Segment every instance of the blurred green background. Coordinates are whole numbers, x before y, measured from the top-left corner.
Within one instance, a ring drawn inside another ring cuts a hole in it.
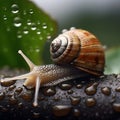
[[[11,5],[17,2],[18,6],[19,6],[19,12],[14,14],[14,15],[18,15],[20,11],[21,14],[19,14],[22,20],[22,21],[27,20],[21,26],[11,30],[17,33],[15,34],[19,34],[19,31],[23,31],[25,28],[26,30],[25,26],[28,22],[28,18],[29,16],[29,20],[33,22],[33,23],[38,23],[38,21],[40,21],[40,25],[36,24],[38,32],[43,33],[41,34],[37,34],[36,36],[36,30],[30,30],[32,28],[28,27],[26,28],[30,31],[28,34],[23,36],[22,43],[20,42],[21,45],[19,46],[16,45],[16,42],[14,42],[15,50],[15,52],[12,45],[12,48],[8,50],[15,54],[9,54],[4,57],[3,56],[0,62],[1,66],[6,65],[8,65],[16,67],[20,66],[24,66],[24,62],[20,62],[23,61],[19,56],[18,57],[16,52],[18,49],[22,49],[35,63],[40,64],[49,63],[51,62],[49,56],[49,48],[50,40],[48,40],[52,35],[52,37],[51,41],[55,36],[53,37],[54,36],[56,32],[56,37],[59,33],[60,34],[63,29],[69,29],[70,27],[74,27],[88,30],[89,31],[96,35],[103,45],[105,46],[106,50],[105,49],[106,57],[106,63],[105,72],[106,74],[111,73],[120,73],[120,33],[119,35],[120,29],[120,1],[116,0],[106,0],[102,1],[92,0],[59,0],[61,1],[55,0],[46,0],[42,1],[38,0],[32,0],[34,4],[28,2],[28,0],[21,1],[19,0],[6,0],[6,2],[3,0],[0,1],[0,6],[5,9],[6,4],[11,2]],[[14,58],[18,61],[16,62],[18,63],[14,64],[15,62],[9,64],[5,59],[9,59],[10,57]],[[1,32],[2,36],[9,36],[6,40],[5,45],[7,41],[9,43],[7,44],[13,44],[7,39],[11,37],[6,33]],[[34,14],[26,15],[24,18],[23,15],[24,11],[29,11],[31,14],[34,10]],[[5,22],[6,17],[4,16],[0,13],[1,20]],[[11,10],[10,9],[9,14],[10,18],[14,17],[12,12],[10,12]],[[26,44],[26,39],[31,41]],[[4,41],[4,37],[2,37],[0,41]],[[41,28],[45,28],[46,23],[47,25],[47,29],[43,29]],[[11,21],[10,24],[13,24],[14,21]],[[1,22],[0,25],[6,25]],[[36,49],[41,52],[39,52],[38,51],[36,55]],[[38,40],[37,43],[32,42],[35,41]],[[41,42],[39,46],[38,46],[38,42]],[[44,39],[40,40],[41,36]],[[1,26],[1,31],[3,31],[2,27]],[[12,34],[14,33],[12,32],[8,34]],[[12,37],[14,39],[14,34]],[[19,39],[20,38],[15,38],[15,39]],[[40,62],[37,61],[40,59]],[[1,61],[4,61],[3,64]],[[5,3],[4,5],[1,3]],[[11,45],[7,46],[11,47]],[[40,51],[39,48],[37,47],[40,47]],[[34,47],[32,47],[33,44]]]

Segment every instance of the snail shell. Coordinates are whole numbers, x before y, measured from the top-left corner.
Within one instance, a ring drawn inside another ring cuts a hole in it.
[[[105,59],[104,56],[104,50],[101,44],[97,38],[94,35],[87,31],[79,29],[72,29],[72,30],[65,32],[57,37],[57,38],[52,41],[50,48],[51,57],[54,62],[58,64],[71,64],[78,68],[91,74],[98,75],[99,75],[103,74],[104,68]]]

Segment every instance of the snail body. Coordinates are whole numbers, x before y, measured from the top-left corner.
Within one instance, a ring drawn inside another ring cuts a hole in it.
[[[104,61],[105,63],[104,56],[104,51],[102,46],[96,37],[92,34],[87,31],[78,29],[74,29],[69,31],[68,31],[60,35],[55,39],[51,42],[50,49],[51,57],[54,63],[55,64],[37,66],[30,61],[20,49],[18,52],[18,53],[22,55],[22,56],[30,67],[30,72],[26,74],[18,76],[11,78],[5,78],[1,80],[1,82],[14,80],[19,79],[26,79],[25,83],[24,81],[24,86],[28,87],[26,88],[31,88],[35,87],[35,94],[34,101],[33,105],[36,106],[38,105],[38,100],[37,102],[39,90],[40,86],[52,86],[64,81],[84,76],[91,74],[96,75],[98,76],[103,74],[104,68]]]

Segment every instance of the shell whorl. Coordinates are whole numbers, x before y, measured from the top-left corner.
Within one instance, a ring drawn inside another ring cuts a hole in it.
[[[64,64],[69,63],[70,63],[75,60],[78,55],[80,51],[80,41],[78,37],[74,34],[71,34],[70,32],[66,32],[60,35],[55,39],[52,41],[50,48],[51,53],[51,57],[54,62],[58,64],[61,64],[61,60],[63,65]]]
[[[50,48],[51,57],[53,61],[54,62],[58,64],[64,64],[68,63],[72,64],[76,67],[83,70],[88,72],[89,73],[97,75],[101,75],[103,73],[104,69],[105,60],[104,55],[104,50],[102,46],[99,41],[94,35],[87,31],[79,29],[75,29],[73,30],[67,31],[60,35],[55,39],[52,42]]]

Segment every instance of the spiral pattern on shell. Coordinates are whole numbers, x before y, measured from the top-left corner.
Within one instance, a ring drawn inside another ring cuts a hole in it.
[[[51,57],[54,62],[58,64],[71,64],[75,66],[77,68],[83,70],[87,72],[95,75],[99,75],[103,74],[105,61],[104,54],[104,50],[101,44],[97,38],[92,34],[89,32],[85,30],[79,29],[75,29],[67,31],[60,35],[52,41],[51,46],[50,44],[50,49]]]

